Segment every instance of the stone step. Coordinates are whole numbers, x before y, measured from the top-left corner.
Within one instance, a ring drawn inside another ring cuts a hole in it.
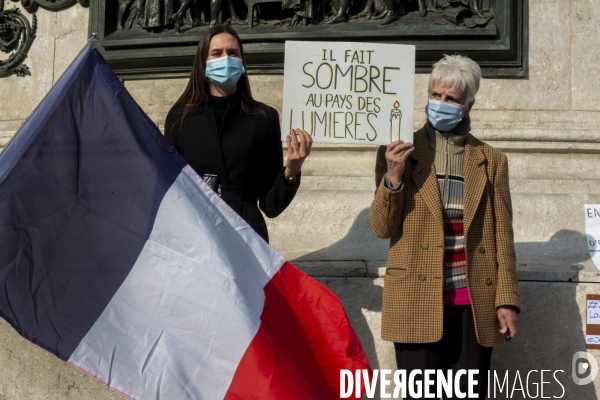
[[[584,262],[583,264],[559,265],[537,264],[518,264],[517,269],[519,281],[551,282],[559,282],[600,283],[600,270],[590,262]],[[381,278],[385,277],[386,267],[386,260],[371,260],[335,261],[310,261],[292,260],[291,262],[301,270],[311,276],[319,278],[335,277],[356,278],[364,277]]]
[[[554,193],[559,194],[600,194],[600,186],[597,180],[591,179],[516,179],[511,177],[510,182],[511,193],[543,193],[550,194]],[[306,191],[310,190],[314,191],[327,190],[335,191],[352,190],[359,190],[374,193],[376,187],[373,173],[369,176],[334,176],[322,175],[302,176],[301,190]]]

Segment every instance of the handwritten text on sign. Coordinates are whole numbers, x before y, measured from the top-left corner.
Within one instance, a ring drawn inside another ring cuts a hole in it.
[[[600,344],[600,336],[596,335],[586,335],[586,343],[591,344]]]
[[[587,323],[590,324],[600,324],[600,301],[596,300],[589,300],[588,298],[587,303]]]
[[[284,88],[282,135],[283,141],[291,128],[302,128],[309,132],[315,142],[366,144],[387,144],[395,140],[412,141],[413,126],[415,46],[362,43],[348,43],[287,41],[285,53]]]

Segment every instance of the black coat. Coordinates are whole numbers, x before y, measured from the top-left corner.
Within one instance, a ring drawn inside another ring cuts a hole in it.
[[[240,109],[239,96],[233,95],[219,101],[214,98],[209,99],[203,107],[191,110],[182,120],[183,107],[176,107],[168,113],[165,125],[165,136],[193,169],[199,174],[216,174],[222,179],[244,186],[244,191],[253,201],[239,201],[228,196],[221,197],[268,242],[268,235],[265,221],[256,204],[256,202],[267,217],[274,218],[284,211],[294,197],[299,185],[299,180],[290,186],[283,176],[284,167],[278,114],[276,110],[266,106],[267,116],[246,114]]]

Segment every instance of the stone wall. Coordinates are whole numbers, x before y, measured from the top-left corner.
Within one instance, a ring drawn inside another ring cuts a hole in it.
[[[493,366],[500,374],[509,369],[512,385],[517,369],[524,381],[528,370],[565,370],[557,375],[566,392],[564,398],[597,399],[600,387],[600,377],[594,385],[575,386],[571,378],[571,359],[574,353],[585,348],[585,293],[600,293],[600,272],[590,261],[585,242],[584,203],[600,203],[600,187],[595,179],[600,167],[600,113],[597,105],[600,98],[600,53],[594,50],[600,43],[597,25],[600,20],[600,0],[529,0],[529,75],[527,79],[484,79],[472,114],[473,134],[507,153],[509,158],[520,285],[523,301],[519,337],[494,351]],[[301,188],[292,206],[276,219],[268,221],[273,247],[333,290],[342,300],[374,367],[394,369],[393,346],[379,339],[382,281],[388,244],[372,235],[369,222],[369,209],[374,189],[374,148],[315,145],[313,153],[305,164]],[[77,6],[59,13],[39,12],[39,29],[27,62],[33,76],[23,78],[13,77],[0,79],[0,144],[5,143],[52,85],[87,39],[87,9]],[[121,397],[90,378],[22,339],[5,322],[0,322],[0,399],[93,398],[104,399]],[[186,79],[126,81],[127,89],[162,130],[167,110],[185,88]],[[283,76],[259,75],[250,77],[255,97],[281,110]],[[416,75],[415,129],[425,122],[427,75]],[[544,396],[561,396],[561,387],[548,383]],[[581,264],[583,269],[573,269],[571,264]]]

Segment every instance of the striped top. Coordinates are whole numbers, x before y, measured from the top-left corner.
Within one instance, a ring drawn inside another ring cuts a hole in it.
[[[466,279],[466,271],[467,265],[464,241],[463,227],[464,163],[465,141],[467,134],[470,130],[470,121],[467,116],[452,132],[439,132],[428,124],[427,129],[430,148],[433,155],[436,174],[439,187],[444,225],[445,244],[444,249],[444,272],[445,277],[444,294],[444,304],[463,305],[470,303]]]

